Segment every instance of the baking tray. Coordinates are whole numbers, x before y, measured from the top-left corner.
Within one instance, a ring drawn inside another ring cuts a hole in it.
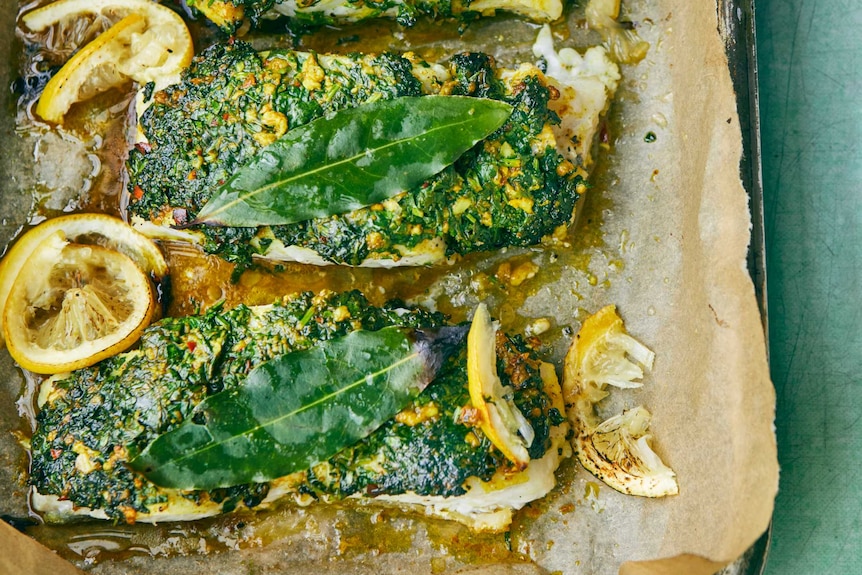
[[[729,68],[736,93],[737,109],[742,133],[743,153],[740,166],[740,176],[744,187],[748,194],[752,225],[748,259],[748,269],[752,279],[761,316],[764,334],[768,336],[768,317],[765,236],[764,225],[758,77],[756,35],[755,0],[719,0],[717,4],[719,31],[725,42]],[[728,574],[762,575],[765,571],[771,542],[772,528],[771,523],[769,528],[741,558],[722,572]],[[768,337],[765,337],[768,358]]]
[[[730,71],[736,92],[738,113],[743,135],[743,156],[740,166],[740,176],[749,196],[752,225],[752,232],[748,260],[748,269],[753,281],[764,330],[767,334],[768,319],[766,303],[765,247],[763,224],[763,194],[762,190],[754,13],[754,0],[717,0],[716,5],[720,33],[725,42]],[[0,114],[0,185],[3,200],[0,204],[0,245],[5,245],[26,223],[32,223],[33,199],[24,194],[2,193],[8,190],[34,189],[35,180],[32,174],[22,173],[21,167],[33,164],[33,147],[15,134],[16,99],[21,92],[33,89],[37,86],[22,85],[18,79],[19,45],[15,42],[13,30],[17,9],[16,2],[2,2],[0,8],[0,77]],[[22,499],[14,470],[21,467],[21,453],[0,449],[0,468],[4,469],[0,490],[0,515],[15,525],[17,520],[27,518],[26,510],[8,502]],[[721,572],[726,575],[761,575],[765,568],[771,533],[771,528],[738,560]],[[4,389],[22,389],[29,385],[20,375],[17,380],[3,381]],[[13,371],[8,354],[0,354],[0,369],[5,374]],[[0,406],[4,416],[11,415],[22,407],[8,404]]]

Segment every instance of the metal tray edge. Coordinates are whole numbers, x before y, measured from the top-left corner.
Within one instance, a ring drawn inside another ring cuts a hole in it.
[[[756,39],[755,0],[718,0],[717,5],[719,32],[725,43],[729,68],[737,99],[737,109],[742,136],[743,154],[740,164],[740,175],[744,188],[748,194],[751,217],[751,235],[747,263],[761,317],[768,360],[769,356],[766,253],[763,204],[762,157],[760,130],[759,93]],[[763,575],[767,564],[772,535],[772,524],[763,534],[733,566],[741,573],[747,575]]]

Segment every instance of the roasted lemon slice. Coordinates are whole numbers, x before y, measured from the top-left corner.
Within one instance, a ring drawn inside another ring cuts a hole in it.
[[[72,244],[65,239],[62,232],[55,232],[38,245],[12,285],[3,314],[5,334],[10,355],[24,368],[39,373],[59,373],[85,367],[125,350],[135,342],[151,319],[155,306],[155,300],[149,279],[131,259],[117,251],[99,246]]]
[[[22,269],[29,263],[34,252],[45,239],[59,231],[63,233],[65,238],[72,243],[102,246],[121,252],[133,260],[138,267],[146,273],[160,279],[168,273],[168,267],[162,253],[154,243],[120,219],[102,214],[72,214],[48,220],[26,232],[11,248],[0,263],[0,334],[3,330],[3,312],[12,286]],[[0,346],[4,338],[0,335]]]
[[[149,0],[59,0],[23,15],[22,22],[29,30],[40,31],[56,25],[65,26],[79,18],[93,17],[119,21],[76,53],[47,84],[36,107],[36,113],[48,121],[60,123],[72,104],[133,80],[140,83],[155,82],[159,88],[177,80],[181,71],[189,64],[193,55],[193,45],[190,33],[182,19],[170,9]]]
[[[467,342],[468,384],[472,407],[476,410],[481,430],[506,458],[521,468],[525,467],[530,460],[528,449],[531,445],[534,434],[532,427],[512,401],[513,394],[511,388],[503,386],[497,374],[496,355],[496,325],[491,321],[487,308],[483,303],[477,307],[472,323]]]
[[[607,306],[585,320],[565,358],[563,389],[570,420],[575,430],[574,446],[581,464],[588,470],[611,487],[623,493],[649,497],[660,497],[678,493],[678,486],[674,472],[650,448],[648,430],[651,414],[640,406],[601,422],[594,406],[608,395],[608,386],[623,388],[641,387],[644,373],[642,367],[651,368],[654,358],[653,352],[627,334],[622,320],[613,305]]]

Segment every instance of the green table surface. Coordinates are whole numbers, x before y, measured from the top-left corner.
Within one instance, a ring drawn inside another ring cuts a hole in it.
[[[773,542],[766,571],[768,575],[862,574],[862,318],[862,123],[862,0],[757,0],[756,9],[761,96],[764,201],[772,377],[777,391],[777,428],[781,481],[775,510]]]

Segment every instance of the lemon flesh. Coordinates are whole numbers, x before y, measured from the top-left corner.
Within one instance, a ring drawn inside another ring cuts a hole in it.
[[[91,245],[97,245],[118,251],[132,259],[141,270],[159,280],[168,274],[168,266],[160,250],[153,242],[120,219],[102,214],[82,214],[62,216],[48,220],[26,232],[9,250],[0,263],[0,346],[4,344],[3,327],[4,322],[2,311],[5,307],[13,284],[21,271],[28,263],[35,250],[48,237],[58,232],[62,232],[65,238],[72,243]]]
[[[155,308],[154,295],[148,278],[129,257],[108,248],[69,243],[59,231],[44,240],[32,253],[26,266],[18,275],[11,288],[3,313],[5,337],[10,355],[24,368],[37,373],[54,374],[90,366],[131,346],[149,323]]]
[[[609,385],[620,388],[630,388],[641,387],[642,383],[638,381],[644,374],[642,366],[651,369],[654,359],[654,353],[627,334],[622,320],[613,305],[608,305],[586,319],[576,338],[577,345],[572,347],[566,357],[566,366],[577,371],[578,377],[581,381],[603,387]]]
[[[133,81],[140,83],[155,82],[158,88],[177,81],[180,73],[190,62],[193,55],[193,46],[191,36],[183,20],[170,9],[149,0],[59,0],[23,15],[22,22],[30,30],[41,31],[53,26],[67,27],[78,18],[93,17],[118,22],[76,53],[47,84],[35,110],[43,119],[60,124],[73,103],[85,100],[97,94]]]
[[[475,313],[468,336],[467,346],[468,384],[472,407],[476,410],[481,430],[506,458],[520,468],[526,467],[530,460],[528,448],[532,442],[533,430],[529,423],[512,401],[512,389],[502,384],[497,374],[496,357],[496,326],[491,320],[487,308],[484,304],[480,304]]]
[[[648,497],[660,497],[679,493],[675,474],[650,447],[648,430],[651,416],[645,408],[639,406],[603,421],[596,414],[595,406],[607,396],[609,387],[628,389],[642,386],[643,367],[652,368],[654,353],[626,333],[624,323],[611,304],[585,320],[566,356],[564,368],[563,391],[569,417],[575,431],[573,442],[579,460],[584,467],[612,488],[624,493]]]
[[[586,19],[590,28],[599,32],[615,61],[627,64],[635,64],[641,61],[646,55],[650,46],[648,42],[642,40],[634,29],[619,22],[620,8],[620,0],[590,0],[585,10]]]

